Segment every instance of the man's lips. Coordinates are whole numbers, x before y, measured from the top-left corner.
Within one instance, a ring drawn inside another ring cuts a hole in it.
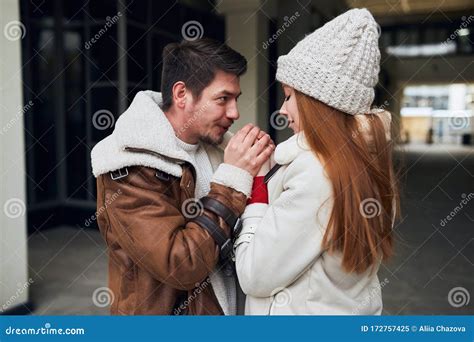
[[[231,125],[219,125],[218,127],[225,131],[227,131],[229,129]]]
[[[221,126],[217,126],[217,127],[219,130],[221,134],[225,134],[227,132],[228,128],[228,127]]]

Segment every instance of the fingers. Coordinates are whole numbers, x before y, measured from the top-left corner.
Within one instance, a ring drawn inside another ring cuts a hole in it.
[[[252,124],[247,124],[236,133],[232,139],[240,143],[244,140],[247,135],[254,127],[254,125]]]
[[[261,139],[257,140],[251,148],[250,151],[254,156],[257,156],[266,146],[270,145],[271,139],[269,135],[268,134],[264,134]]]
[[[250,152],[253,157],[254,155],[255,160],[259,165],[264,162],[267,161],[273,151],[274,151],[275,147],[273,143],[273,142],[268,134],[265,134],[263,137],[254,144],[249,152]]]
[[[269,159],[274,150],[274,148],[272,145],[268,145],[263,149],[257,157],[256,159],[256,163],[259,165],[261,165]]]
[[[250,130],[244,139],[243,142],[244,147],[249,148],[254,144],[256,139],[260,132],[260,128],[255,126]]]
[[[253,176],[257,174],[265,162],[268,162],[269,158],[274,150],[275,146],[269,135],[252,124],[248,124],[236,133],[227,146],[224,153],[224,162],[246,170]]]

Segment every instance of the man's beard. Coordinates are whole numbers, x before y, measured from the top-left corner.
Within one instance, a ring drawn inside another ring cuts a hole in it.
[[[204,143],[216,146],[221,144],[222,143],[224,139],[224,135],[223,135],[218,138],[217,139],[212,137],[209,135],[204,135],[206,136],[201,136],[199,140]]]

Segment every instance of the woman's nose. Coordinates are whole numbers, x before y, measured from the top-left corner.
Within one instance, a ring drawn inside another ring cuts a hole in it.
[[[288,112],[286,111],[285,104],[283,104],[280,109],[279,112],[280,115],[283,115],[288,116]]]

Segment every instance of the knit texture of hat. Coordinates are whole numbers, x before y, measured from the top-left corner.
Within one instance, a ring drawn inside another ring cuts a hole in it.
[[[378,81],[378,75],[380,68],[380,52],[378,46],[379,31],[378,26],[370,12],[365,9],[352,9],[335,18],[303,39],[286,55],[279,57],[276,76],[277,80],[332,107],[349,114],[367,114],[374,99],[374,87]]]

